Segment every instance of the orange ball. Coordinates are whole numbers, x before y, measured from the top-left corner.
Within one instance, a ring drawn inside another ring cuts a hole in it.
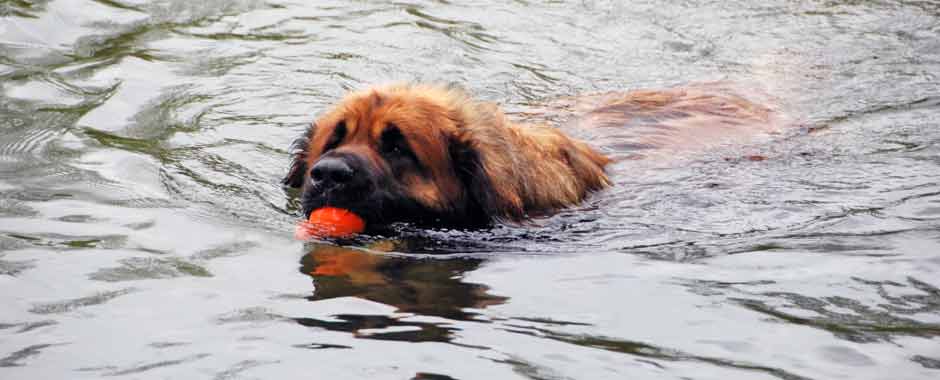
[[[325,207],[314,210],[310,215],[308,221],[302,222],[298,225],[295,231],[295,237],[300,240],[307,240],[317,237],[330,237],[334,238],[347,237],[364,231],[365,227],[365,221],[360,217],[351,211],[339,208],[331,207]]]

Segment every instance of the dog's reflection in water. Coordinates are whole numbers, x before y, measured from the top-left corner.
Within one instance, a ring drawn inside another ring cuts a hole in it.
[[[461,258],[431,259],[396,256],[369,252],[327,244],[311,244],[312,249],[301,259],[301,271],[313,278],[315,286],[314,294],[309,300],[319,300],[350,296],[394,306],[402,312],[441,317],[459,320],[472,320],[475,314],[464,309],[479,309],[505,302],[506,298],[488,294],[486,285],[463,282],[463,274],[479,267],[483,260],[476,258]],[[376,250],[383,250],[381,246],[372,246]]]

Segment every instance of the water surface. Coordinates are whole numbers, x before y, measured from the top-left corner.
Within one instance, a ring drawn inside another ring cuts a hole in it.
[[[0,319],[0,376],[4,379],[71,378],[602,379],[928,379],[940,376],[940,10],[932,1],[585,1],[337,2],[275,1],[14,0],[0,2]],[[364,238],[344,245],[295,242],[290,235],[298,213],[296,195],[279,188],[290,142],[313,117],[349,89],[396,80],[456,82],[482,99],[498,102],[515,118],[529,118],[554,100],[572,95],[715,81],[739,83],[771,96],[773,105],[800,121],[785,132],[672,160],[623,161],[612,168],[616,185],[580,206],[524,227],[500,226],[480,232],[402,229],[397,236]]]

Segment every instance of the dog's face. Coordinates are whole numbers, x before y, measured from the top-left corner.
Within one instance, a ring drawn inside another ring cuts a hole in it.
[[[493,106],[471,101],[464,93],[442,87],[405,85],[378,88],[351,94],[315,122],[305,136],[295,141],[293,163],[284,184],[303,189],[301,199],[304,216],[323,205],[347,209],[363,217],[370,226],[381,226],[396,222],[409,222],[425,225],[474,226],[488,223],[494,219],[523,219],[528,212],[565,207],[580,201],[587,192],[604,186],[607,182],[602,169],[607,160],[583,145],[555,132],[543,132],[527,137],[511,130],[501,113]],[[593,167],[579,167],[589,161]]]
[[[467,212],[466,185],[458,175],[452,143],[458,127],[456,117],[432,94],[374,90],[350,95],[336,107],[317,120],[309,134],[303,160],[302,206],[305,215],[320,207],[331,206],[347,209],[363,217],[369,225],[384,224],[401,221],[422,223],[469,224],[476,223]]]

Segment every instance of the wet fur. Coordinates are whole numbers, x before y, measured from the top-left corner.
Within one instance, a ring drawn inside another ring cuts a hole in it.
[[[377,87],[348,95],[338,105],[318,119],[291,147],[292,163],[283,183],[288,187],[303,187],[302,202],[305,214],[328,203],[309,180],[309,170],[324,153],[340,154],[336,152],[323,152],[341,120],[349,130],[348,136],[337,149],[366,161],[371,170],[373,191],[356,201],[338,205],[352,210],[378,222],[408,221],[428,224],[477,225],[500,221],[520,222],[531,216],[548,213],[577,204],[592,192],[611,185],[604,168],[611,160],[584,143],[573,139],[553,128],[539,125],[521,125],[511,122],[495,105],[474,100],[461,90],[446,86],[403,84]],[[380,135],[390,124],[398,127],[420,163],[420,169],[396,173],[390,170],[389,163],[380,151]]]
[[[613,159],[551,127],[534,123],[523,124],[509,120],[496,105],[475,100],[462,91],[448,86],[403,84],[377,87],[350,94],[320,118],[291,146],[292,162],[284,185],[303,188],[302,205],[306,214],[333,201],[310,182],[308,169],[321,158],[329,139],[340,120],[354,130],[339,150],[372,168],[367,174],[372,190],[338,204],[364,216],[370,224],[406,221],[438,226],[479,226],[497,221],[518,222],[578,204],[590,194],[612,184],[604,169]],[[565,98],[547,105],[542,114],[579,115],[568,124],[595,145],[607,147],[617,160],[643,158],[672,159],[762,134],[775,133],[791,123],[770,108],[736,95],[743,92],[759,97],[760,91],[740,90],[723,83],[710,83],[663,90],[620,92]],[[393,171],[381,150],[379,134],[392,123],[398,127],[421,164],[419,170]]]

